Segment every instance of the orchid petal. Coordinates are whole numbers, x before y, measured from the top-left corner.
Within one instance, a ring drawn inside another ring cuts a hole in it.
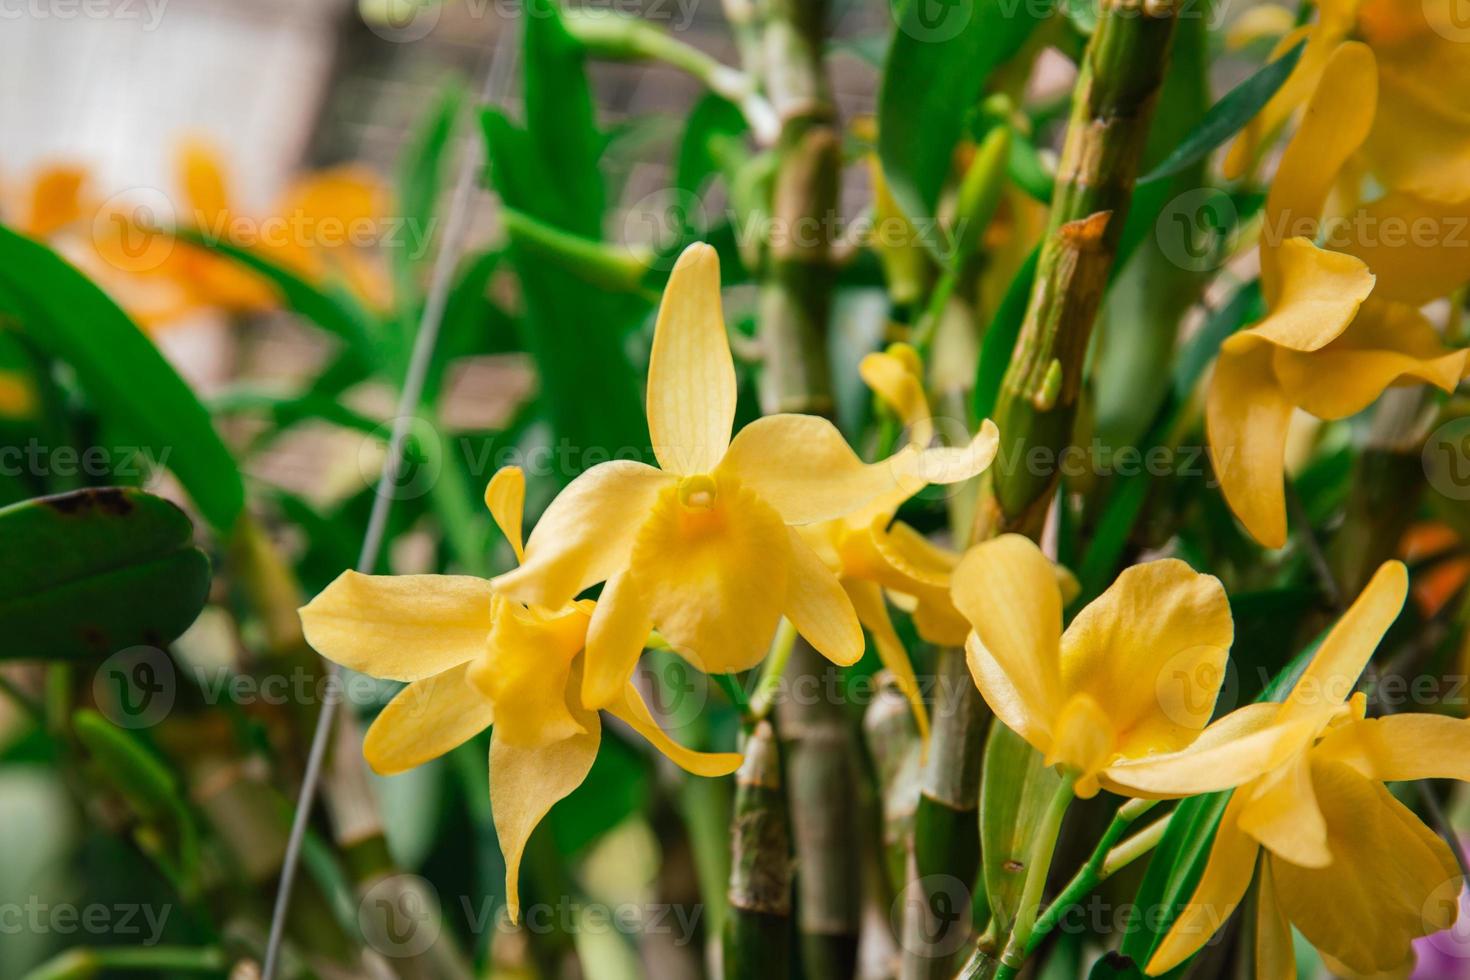
[[[512,546],[518,561],[524,561],[525,556],[523,544],[523,518],[525,494],[525,478],[520,466],[506,466],[497,471],[487,485],[485,492],[485,502],[495,522]]]
[[[673,740],[656,722],[641,695],[633,685],[627,683],[606,710],[621,719],[646,739],[661,753],[681,768],[695,775],[707,777],[721,777],[734,772],[741,765],[742,757],[739,753],[702,752],[690,749]]]
[[[531,533],[521,566],[492,580],[496,590],[524,602],[556,609],[568,603],[581,591],[612,576],[627,566],[637,532],[653,507],[661,489],[673,486],[674,477],[636,461],[614,460],[595,465],[575,478],[549,505]]]
[[[414,681],[429,677],[483,654],[492,625],[492,596],[489,582],[472,576],[427,575],[371,576],[348,570],[343,573],[299,611],[306,640],[320,655],[352,670],[389,680]]]
[[[683,251],[670,275],[657,316],[648,372],[647,413],[654,452],[663,470],[678,475],[709,473],[718,464],[728,445],[736,409],[737,382],[721,307],[719,260],[713,247],[697,242]]]
[[[1103,594],[1081,611],[1063,634],[1060,651],[1062,689],[1090,694],[1122,741],[1113,748],[1129,758],[1184,748],[1206,726],[1213,712],[1234,632],[1229,603],[1219,580],[1172,558],[1128,567]]]
[[[601,724],[595,712],[577,709],[578,721],[586,732],[544,745],[529,747],[515,744],[505,739],[499,725],[493,730],[489,756],[491,805],[495,827],[506,865],[506,903],[511,922],[518,922],[520,917],[519,871],[524,848],[533,830],[554,804],[568,795],[584,781],[596,757],[601,737]]]
[[[785,614],[797,631],[819,653],[839,666],[849,666],[861,659],[864,649],[861,627],[852,603],[835,574],[829,569],[795,529],[787,528],[790,557]]]
[[[602,708],[613,704],[627,684],[645,646],[652,627],[650,616],[631,574],[623,572],[613,576],[604,588],[591,618],[587,638],[586,662],[582,693],[583,703],[590,708]]]
[[[1225,342],[1207,395],[1206,412],[1211,462],[1227,504],[1255,539],[1268,548],[1280,548],[1286,542],[1286,510],[1283,484],[1286,439],[1293,409],[1277,383],[1271,368],[1271,346],[1246,337]]]
[[[363,745],[364,756],[373,770],[381,775],[391,775],[405,771],[445,754],[489,727],[494,721],[493,706],[483,693],[470,684],[466,676],[468,664],[461,664],[428,678],[413,682],[398,693],[378,715],[366,732]]]

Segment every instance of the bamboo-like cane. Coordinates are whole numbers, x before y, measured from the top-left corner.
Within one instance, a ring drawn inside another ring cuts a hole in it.
[[[1002,382],[995,418],[1006,450],[981,481],[973,538],[979,540],[1016,530],[1038,540],[1058,482],[1057,467],[1029,468],[1034,449],[1056,461],[1071,444],[1087,349],[1117,251],[1157,96],[1167,64],[1178,11],[1170,0],[1108,0],[1086,50],[1077,82],[1052,202],[1048,232],[1042,244],[1036,278],[1013,358]],[[947,815],[929,785],[914,829],[917,870],[947,868],[969,873],[976,860],[974,827],[939,819]],[[940,683],[929,767],[958,764],[981,744],[986,711],[967,709],[963,685]],[[978,763],[974,783],[954,785],[955,801],[978,805]],[[945,677],[963,669],[963,653],[947,651]]]
[[[723,973],[726,980],[782,980],[791,973],[791,837],[782,782],[780,752],[773,725],[766,721],[758,722],[747,739],[742,766],[737,774],[737,786],[731,830],[732,861],[728,895],[729,911],[724,934]]]

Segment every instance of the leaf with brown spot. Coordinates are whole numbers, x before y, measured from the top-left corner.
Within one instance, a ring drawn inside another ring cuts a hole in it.
[[[165,646],[190,626],[204,605],[211,579],[207,556],[192,544],[193,528],[187,516],[172,503],[137,489],[108,487],[88,489],[25,501],[0,510],[0,659],[75,659],[103,656],[134,645]]]

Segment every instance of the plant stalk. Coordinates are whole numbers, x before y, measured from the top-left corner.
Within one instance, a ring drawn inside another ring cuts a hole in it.
[[[779,729],[783,745],[790,812],[798,865],[797,902],[802,959],[807,975],[816,978],[846,978],[856,974],[862,892],[861,863],[855,859],[863,843],[857,799],[854,738],[842,700],[835,696],[842,684],[840,669],[822,659],[804,640],[797,639],[791,658],[795,674],[817,679],[814,696],[788,697],[778,706]]]
[[[1038,918],[1023,951],[1028,957],[1059,923],[1067,911],[1101,882],[1156,846],[1168,824],[1167,816],[1123,843],[1118,843],[1130,827],[1142,816],[1156,805],[1158,801],[1132,800],[1120,808],[1085,864]]]
[[[779,748],[773,726],[766,720],[756,723],[746,742],[742,767],[738,770],[731,835],[732,858],[728,892],[729,910],[725,925],[723,952],[723,974],[726,980],[782,980],[790,974],[791,913],[791,836],[783,791]]]
[[[1038,541],[1059,480],[1059,467],[1044,462],[1047,455],[1054,464],[1072,442],[1088,346],[1116,255],[1174,33],[1177,9],[1170,0],[1104,0],[1099,21],[1084,53],[1052,199],[1048,232],[1040,248],[1036,276],[1014,352],[1001,384],[994,416],[1002,437],[1002,455],[981,479],[970,539],[979,542],[1013,530]],[[976,783],[962,787],[966,806],[978,806],[978,763],[987,713],[981,708],[962,713],[955,724],[936,724],[930,762],[976,753]],[[915,836],[916,855],[937,846],[926,838],[925,810],[935,811],[926,791]],[[972,870],[968,854],[962,864],[953,854],[928,852],[928,864]],[[948,848],[977,848],[972,826],[968,838],[952,837]],[[955,693],[946,689],[963,685],[941,684],[940,697]],[[950,653],[964,673],[962,652]],[[1036,449],[1044,460],[1035,466]]]
[[[1048,232],[1042,243],[1035,282],[1015,350],[1001,386],[995,418],[1008,452],[988,473],[977,519],[976,540],[1015,530],[1037,539],[1060,475],[1055,465],[1031,465],[1047,454],[1053,462],[1071,444],[1089,342],[1117,252],[1157,96],[1167,64],[1178,11],[1171,0],[1105,0],[1097,27],[1086,49],[1073,96],[1072,112],[1056,179]]]
[[[1041,899],[1051,866],[1064,815],[1074,796],[1075,775],[1068,774],[1063,780],[1044,813],[1036,831],[1028,861],[1027,876],[1017,911],[1017,920],[1001,957],[1000,966],[995,975],[996,980],[1011,980],[1023,966],[1038,919]]]
[[[945,647],[938,652],[930,749],[924,767],[912,835],[910,887],[920,889],[905,907],[902,976],[907,980],[950,976],[953,951],[961,945],[954,930],[971,931],[968,902],[963,916],[952,914],[956,880],[967,897],[977,881],[981,857],[977,826],[984,743],[981,735],[991,715],[969,673],[963,649]]]

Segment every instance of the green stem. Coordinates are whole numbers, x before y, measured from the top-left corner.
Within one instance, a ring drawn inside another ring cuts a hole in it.
[[[229,969],[229,958],[223,950],[215,947],[194,948],[169,946],[125,946],[108,948],[73,948],[62,953],[26,974],[24,980],[67,980],[71,978],[90,977],[106,971],[147,972],[155,975],[173,972],[219,974]]]
[[[767,720],[756,723],[744,745],[744,760],[736,778],[737,783],[730,837],[732,856],[728,893],[729,909],[724,931],[723,966],[724,980],[782,980],[790,974],[791,907],[791,833],[782,784],[780,752],[774,729]]]
[[[1106,856],[1101,867],[1099,881],[1106,879],[1149,852],[1158,845],[1169,826],[1172,813],[1156,821],[1148,827],[1114,847]]]
[[[1067,774],[1063,778],[1037,826],[1028,860],[1027,876],[1020,899],[1015,926],[1002,954],[1000,967],[996,974],[996,980],[1007,980],[1015,975],[1024,963],[1031,938],[1037,924],[1040,902],[1049,873],[1064,815],[1074,796],[1075,774]]]
[[[967,668],[964,650],[948,647],[940,649],[936,663],[931,742],[921,778],[921,791],[914,818],[910,885],[923,888],[922,901],[907,902],[903,927],[904,977],[949,977],[952,973],[953,929],[970,930],[970,916],[946,917],[944,904],[951,899],[946,888],[931,891],[925,883],[947,883],[957,879],[972,888],[981,866],[977,826],[984,745],[983,732],[991,715]]]
[[[797,638],[796,628],[789,620],[783,618],[780,623],[771,649],[764,663],[755,689],[750,699],[749,706],[749,716],[756,720],[767,717],[780,686]]]
[[[1037,920],[1023,951],[1028,957],[1058,924],[1069,908],[1076,904],[1103,880],[1156,846],[1168,824],[1168,816],[1121,844],[1117,843],[1137,819],[1154,807],[1158,801],[1133,800],[1120,808],[1085,864]]]
[[[1002,382],[995,419],[1011,452],[988,472],[983,502],[977,511],[977,541],[1010,530],[1038,536],[1059,477],[1057,465],[1027,466],[1036,449],[1056,461],[1071,443],[1089,341],[1117,253],[1153,111],[1168,61],[1178,11],[1170,0],[1104,0],[1100,20],[1085,53],[1073,95],[1072,112],[1059,165],[1046,237],[1041,246],[1035,282],[1011,362]]]
[[[739,712],[743,721],[749,724],[753,719],[751,708],[738,679],[731,673],[717,673],[711,675],[719,685],[722,691],[730,702]]]
[[[997,125],[986,135],[965,174],[959,189],[957,215],[954,227],[954,248],[914,331],[913,342],[921,357],[927,358],[940,322],[952,296],[979,246],[982,234],[997,210],[1006,181],[1011,135],[1009,126]]]
[[[615,10],[563,9],[561,15],[568,32],[592,52],[600,57],[623,60],[656,60],[686,72],[703,83],[712,91],[740,107],[758,140],[767,144],[773,142],[779,130],[779,122],[769,102],[757,92],[753,79],[747,72],[727,66],[695,47],[678,40],[644,20]]]
[[[797,917],[804,973],[813,978],[853,977],[857,969],[863,883],[860,862],[854,858],[863,847],[857,795],[854,734],[840,694],[842,687],[841,669],[828,662],[805,641],[796,642],[791,663],[794,676],[816,679],[815,696],[786,698],[780,703],[777,717],[785,769],[787,796],[798,869],[796,881]]]

